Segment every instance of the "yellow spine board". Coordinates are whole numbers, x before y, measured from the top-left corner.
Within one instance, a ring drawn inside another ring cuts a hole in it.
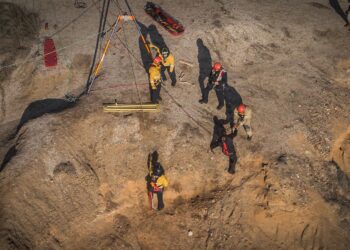
[[[134,111],[155,112],[159,111],[159,104],[107,104],[103,106],[104,113],[105,112],[130,112]]]

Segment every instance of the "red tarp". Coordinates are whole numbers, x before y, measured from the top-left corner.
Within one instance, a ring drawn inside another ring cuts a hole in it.
[[[46,38],[44,42],[44,54],[45,66],[48,67],[52,67],[57,65],[57,55],[53,39],[49,38]]]

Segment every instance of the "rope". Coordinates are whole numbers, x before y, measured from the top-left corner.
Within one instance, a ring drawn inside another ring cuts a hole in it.
[[[117,1],[119,0],[114,0],[113,2],[114,2],[121,13],[123,13],[122,7],[121,9],[119,2]]]
[[[102,11],[100,16],[99,29],[98,31],[99,35],[97,35],[96,42],[96,44],[93,59],[90,69],[89,75],[86,84],[86,91],[89,89],[90,85],[90,79],[93,72],[94,66],[95,66],[96,58],[98,50],[100,38],[100,34],[102,30],[102,26],[105,18],[106,18],[105,12],[106,0],[103,1]],[[108,13],[108,8],[107,11]],[[108,0],[109,1],[111,0]]]
[[[38,56],[32,59],[29,59],[19,63],[15,63],[7,65],[1,66],[0,69],[1,70],[5,68],[8,68],[18,66],[26,63],[33,62],[37,61],[37,60],[41,59],[47,55],[57,52],[61,51],[79,44],[81,44],[81,41],[86,41],[97,35],[103,34],[103,33],[107,31],[104,31],[99,33],[91,35],[85,37],[85,39],[81,39],[66,46],[58,49],[55,50],[57,51],[54,51]]]
[[[89,9],[96,5],[97,2],[93,2],[93,4],[92,4],[83,11],[76,17],[66,24],[60,29],[54,33],[50,36],[52,38],[53,37],[64,30],[65,29],[72,24],[82,17]],[[99,3],[102,0],[98,0]]]
[[[137,58],[130,50],[121,39],[118,35],[117,33],[116,36],[116,37],[123,46],[133,58],[137,61],[139,65],[143,68],[143,67],[142,63],[139,62]],[[120,11],[120,13],[123,13],[123,11],[120,6],[119,2],[116,0],[112,1],[114,2]],[[107,19],[107,21],[110,26],[109,30],[105,31],[107,32],[111,30],[114,25],[114,24],[112,25]],[[115,45],[112,44],[112,46],[116,48]],[[100,11],[102,10],[97,9]]]
[[[205,131],[210,134],[211,134],[211,131],[206,128],[199,123],[194,117],[185,110],[182,106],[169,92],[163,85],[163,88],[168,95],[171,99],[186,115],[194,122]],[[142,36],[141,30],[139,26],[136,21],[136,17],[134,21],[135,23],[135,24],[138,29],[140,35],[144,40],[143,34]],[[130,14],[131,14],[134,16],[130,6],[127,0],[125,0],[125,2],[129,10]],[[150,51],[148,51],[151,57],[152,57]],[[148,48],[149,49],[147,45],[146,46],[146,42],[145,44],[146,48]],[[139,63],[142,65],[140,62]],[[117,1],[119,0],[115,0]]]
[[[164,86],[163,84],[163,89],[164,89],[166,93],[171,99],[185,114],[194,122],[205,131],[210,134],[211,134],[211,131],[206,128],[197,121],[191,114],[186,111],[183,107],[169,92]]]
[[[144,44],[148,53],[150,56],[153,62],[153,59],[152,54],[148,45],[145,38],[142,33],[141,30],[141,29],[136,20],[136,17],[135,19],[134,17],[134,22],[136,26],[140,36],[141,37]],[[130,6],[127,0],[124,0],[129,10],[130,14],[134,16],[135,17],[135,16],[132,11]]]
[[[87,87],[87,93],[89,93],[91,89],[92,85],[94,81],[98,75],[100,69],[102,65],[104,59],[106,55],[112,39],[113,35],[116,33],[119,21],[118,23],[117,21],[114,25],[113,29],[106,44],[104,48],[103,53],[94,71],[94,73],[92,77],[90,77],[89,85]]]
[[[137,91],[139,102],[142,105],[143,104],[142,101],[139,89],[138,90],[137,82],[136,73],[135,75],[134,66],[131,58],[129,55],[129,61],[131,65],[132,72],[134,77],[134,83]],[[123,28],[123,24],[122,23],[122,28],[124,36],[125,42],[125,43],[128,49],[127,43],[128,45],[127,41],[127,38],[126,33]],[[119,2],[117,0],[115,1]],[[143,110],[142,113],[143,115]]]
[[[110,4],[110,0],[108,0],[106,10],[105,17],[103,23],[102,30],[105,30],[105,27],[108,15],[109,8]]]

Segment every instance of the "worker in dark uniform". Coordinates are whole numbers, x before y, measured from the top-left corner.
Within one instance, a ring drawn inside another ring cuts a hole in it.
[[[224,95],[226,106],[226,121],[228,121],[231,125],[232,127],[233,123],[233,115],[235,108],[239,106],[242,102],[242,99],[240,95],[235,88],[234,88],[230,86],[226,86],[224,89]]]
[[[153,153],[149,155],[148,164],[149,170],[149,174],[146,176],[147,188],[150,201],[151,208],[154,208],[153,203],[153,199],[154,193],[156,193],[158,202],[157,209],[161,211],[164,207],[163,196],[164,188],[168,187],[168,181],[164,174],[164,169],[160,163],[158,161],[158,155],[157,151],[154,151]]]
[[[237,136],[237,132],[236,128],[233,132],[231,125],[226,120],[220,119],[218,119],[215,115],[214,118],[214,131],[212,141],[211,140],[210,146],[211,152],[215,148],[221,145],[222,151],[225,155],[229,157],[229,164],[228,171],[231,175],[235,173],[235,166],[237,162],[237,156],[233,142],[233,138]]]
[[[198,101],[202,104],[203,103],[208,103],[208,98],[210,90],[214,87],[214,89],[216,93],[218,101],[218,104],[217,109],[220,110],[224,105],[225,100],[224,97],[224,88],[226,87],[227,83],[227,74],[226,70],[222,67],[221,63],[217,62],[213,65],[206,88],[203,90],[202,99]]]

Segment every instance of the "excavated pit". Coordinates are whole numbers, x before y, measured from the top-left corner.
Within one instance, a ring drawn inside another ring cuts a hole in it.
[[[146,71],[148,60],[133,23],[125,23],[119,36],[128,47],[124,47],[117,38],[112,43],[111,50],[89,96],[84,96],[76,103],[59,98],[69,93],[81,93],[85,86],[96,38],[58,52],[59,65],[55,68],[45,69],[42,60],[42,40],[51,34],[58,49],[68,46],[78,37],[86,37],[97,29],[101,1],[86,1],[89,6],[85,10],[76,9],[70,0],[60,2],[37,1],[35,5],[13,1],[19,5],[0,3],[0,13],[9,13],[0,17],[1,31],[8,36],[0,38],[0,66],[27,61],[0,72],[0,160],[0,249],[284,249],[348,249],[350,236],[350,189],[349,168],[350,130],[349,65],[348,35],[332,9],[320,2],[288,1],[194,1],[158,2],[184,23],[186,31],[183,36],[174,38],[152,22],[143,12],[144,1],[130,1],[144,35],[154,43],[166,45],[175,54],[178,83],[174,89],[167,80],[162,90],[161,112],[157,113],[106,114],[102,112],[102,103],[116,101],[123,103],[147,102],[149,98]],[[205,75],[214,61],[221,61],[228,71],[229,83],[237,89],[245,102],[253,108],[253,140],[248,142],[243,130],[239,130],[235,143],[238,155],[237,173],[233,176],[226,173],[228,161],[218,148],[213,154],[209,151],[214,115],[224,118],[224,111],[216,111],[217,100],[212,92],[207,105],[198,104],[206,80]],[[165,210],[158,212],[150,209],[144,178],[147,173],[147,154],[157,149],[170,184],[165,193]],[[112,15],[118,12],[116,5],[112,4]],[[112,16],[106,21],[109,26],[114,20]],[[23,37],[19,45],[15,37]],[[9,22],[5,17],[15,18]],[[7,29],[16,26],[17,30]]]

